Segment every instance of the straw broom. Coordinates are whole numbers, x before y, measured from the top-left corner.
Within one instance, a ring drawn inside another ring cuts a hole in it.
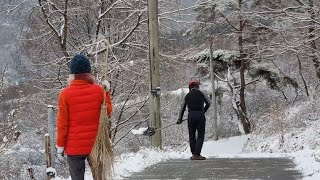
[[[95,143],[92,150],[89,158],[90,160],[90,164],[93,177],[94,180],[105,180],[112,179],[113,172],[114,156],[113,152],[112,145],[109,135],[109,119],[106,114],[107,113],[106,100],[105,96],[106,92],[105,88],[104,90],[104,100],[101,108],[100,121],[99,127]],[[105,80],[107,76],[108,66],[108,51],[109,45],[107,41],[107,48],[105,54],[106,61],[105,76]]]

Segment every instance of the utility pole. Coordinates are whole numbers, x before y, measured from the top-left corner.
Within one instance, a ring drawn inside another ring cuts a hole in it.
[[[148,0],[148,6],[149,40],[149,49],[150,71],[150,86],[151,90],[150,93],[150,111],[151,123],[151,127],[155,127],[157,129],[161,128],[160,109],[160,83],[159,60],[159,39],[158,16],[158,0]],[[162,149],[162,143],[161,130],[158,130],[151,138],[152,145],[161,149]]]
[[[212,92],[212,97],[213,115],[213,137],[216,142],[218,140],[218,136],[217,119],[217,107],[216,98],[215,93],[216,95],[215,80],[215,76],[213,66],[213,56],[212,43],[212,39],[210,39],[210,64],[211,74]]]

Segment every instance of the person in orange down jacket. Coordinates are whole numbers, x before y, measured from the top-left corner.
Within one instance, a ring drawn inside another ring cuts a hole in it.
[[[58,159],[63,162],[65,161],[64,154],[67,154],[67,161],[69,165],[69,170],[72,180],[83,180],[85,171],[85,161],[91,152],[97,135],[99,123],[101,107],[104,99],[104,92],[102,87],[94,83],[94,79],[91,73],[91,67],[89,59],[84,54],[77,54],[72,59],[70,65],[70,74],[69,78],[70,82],[69,86],[61,90],[59,97],[57,123],[57,151]],[[107,91],[105,95],[106,96],[107,112],[107,116],[110,117],[112,112],[112,107],[110,93],[110,84],[105,80],[102,84],[104,85]]]

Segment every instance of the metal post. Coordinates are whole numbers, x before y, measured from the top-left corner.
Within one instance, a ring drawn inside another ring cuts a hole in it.
[[[51,162],[51,167],[55,168],[55,155],[54,157],[55,151],[54,153],[55,148],[54,143],[55,143],[54,132],[54,120],[53,109],[54,107],[52,105],[48,105],[48,131],[50,139],[50,146]]]
[[[160,83],[159,60],[159,45],[158,10],[158,0],[148,0],[148,9],[149,31],[149,49],[150,71],[150,89],[151,87],[150,95],[150,108],[151,126],[157,128],[157,129],[161,128],[160,109]],[[152,145],[161,149],[162,149],[162,143],[161,130],[158,130],[152,138],[151,141]]]
[[[210,63],[211,75],[212,91],[212,97],[213,113],[213,137],[216,142],[218,140],[218,136],[217,119],[217,109],[216,98],[215,94],[216,94],[215,82],[215,78],[213,66],[213,55],[212,44],[212,40],[210,40]]]
[[[50,143],[51,145],[50,140],[49,134],[46,134],[45,137],[45,150],[46,160],[47,170],[46,168],[47,180],[55,179],[54,178],[56,174],[56,173],[55,169],[51,166],[53,166],[52,161],[52,157],[54,157],[51,153],[50,148],[51,150]]]

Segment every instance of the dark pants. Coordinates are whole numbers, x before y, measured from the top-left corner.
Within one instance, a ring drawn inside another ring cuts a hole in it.
[[[88,156],[89,155],[74,155],[70,156],[67,156],[67,160],[69,165],[69,170],[71,177],[72,180],[84,180],[85,168],[85,161]]]
[[[191,152],[194,155],[200,155],[202,148],[204,140],[205,131],[205,127],[206,121],[204,113],[200,111],[190,111],[188,114],[188,122],[189,140]],[[197,135],[196,137],[196,133],[197,131]]]

